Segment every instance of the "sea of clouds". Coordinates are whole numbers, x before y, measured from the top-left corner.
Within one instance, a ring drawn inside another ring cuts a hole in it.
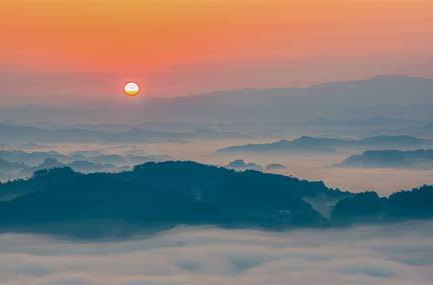
[[[150,236],[118,241],[77,241],[44,236],[17,234],[0,234],[0,285],[121,285],[237,285],[344,285],[350,284],[399,285],[422,285],[432,284],[433,276],[433,222],[412,222],[382,226],[358,226],[344,229],[302,230],[283,232],[270,232],[243,230],[226,230],[211,228],[180,228]]]

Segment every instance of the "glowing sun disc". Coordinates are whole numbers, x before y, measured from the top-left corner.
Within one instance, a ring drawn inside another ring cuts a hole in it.
[[[138,94],[140,90],[140,88],[138,84],[134,82],[128,82],[124,87],[124,92],[129,96],[134,96]]]

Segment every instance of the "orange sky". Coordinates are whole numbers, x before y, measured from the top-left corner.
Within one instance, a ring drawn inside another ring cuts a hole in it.
[[[123,81],[136,80],[142,84],[147,94],[154,96],[177,96],[221,89],[252,87],[274,87],[311,84],[323,81],[359,78],[384,73],[398,73],[433,77],[433,0],[394,0],[380,1],[358,0],[284,0],[275,1],[233,0],[156,0],[152,1],[90,0],[40,1],[0,0],[0,98],[4,104],[78,102],[82,100],[118,100]]]

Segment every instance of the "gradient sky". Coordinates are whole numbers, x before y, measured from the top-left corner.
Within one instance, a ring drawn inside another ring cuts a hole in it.
[[[222,89],[298,86],[333,80],[359,79],[379,74],[391,73],[433,77],[433,0],[328,0],[282,0],[278,1],[230,0],[160,0],[149,1],[93,0],[39,1],[0,0],[0,106],[26,103],[49,104],[79,103],[84,101],[97,102],[111,102],[128,99],[122,93],[123,82],[130,80],[138,81],[148,96],[174,97]]]

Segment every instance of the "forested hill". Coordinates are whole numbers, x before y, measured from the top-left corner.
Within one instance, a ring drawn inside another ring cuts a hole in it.
[[[276,230],[297,227],[331,226],[334,220],[323,217],[308,201],[335,201],[339,210],[334,210],[334,216],[341,222],[341,215],[346,209],[339,204],[351,202],[357,195],[328,188],[322,182],[311,182],[285,176],[252,171],[239,172],[222,168],[190,162],[171,162],[149,163],[137,166],[131,172],[111,173],[81,174],[74,172],[69,168],[61,168],[36,172],[31,179],[14,181],[0,185],[0,191],[26,193],[10,201],[0,203],[0,231],[7,232],[18,231],[61,234],[92,237],[108,236],[153,231],[178,225],[212,225],[224,227],[249,228],[262,228]],[[433,190],[429,189],[426,195],[419,197],[426,201],[432,198]],[[414,203],[410,196],[407,203]],[[410,218],[416,218],[420,215],[411,215]],[[415,194],[414,199],[420,199]]]

